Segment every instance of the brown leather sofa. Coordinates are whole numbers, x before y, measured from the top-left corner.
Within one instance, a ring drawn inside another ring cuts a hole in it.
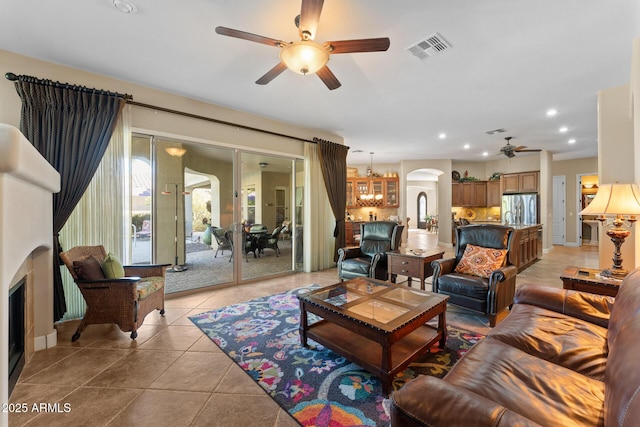
[[[635,426],[640,424],[640,268],[625,279],[616,298],[529,284],[518,287],[511,313],[465,355],[443,379],[427,376],[417,378],[392,394],[391,410],[392,426],[574,426]]]

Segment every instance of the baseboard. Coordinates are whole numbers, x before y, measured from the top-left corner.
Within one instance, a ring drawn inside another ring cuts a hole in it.
[[[38,351],[57,346],[57,332],[54,328],[54,331],[49,334],[45,336],[35,337],[34,342],[34,351]]]

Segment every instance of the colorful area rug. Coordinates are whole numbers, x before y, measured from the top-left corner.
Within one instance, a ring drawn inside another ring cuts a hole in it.
[[[190,318],[204,333],[255,380],[281,407],[288,411],[302,426],[332,427],[353,426],[387,426],[389,422],[389,411],[388,400],[381,394],[381,384],[378,378],[333,352],[310,340],[310,348],[301,347],[298,330],[300,310],[296,294],[310,290],[306,287],[267,297],[257,299],[200,314]],[[448,326],[448,337],[446,346],[443,350],[436,345],[430,352],[418,359],[394,379],[393,390],[399,389],[408,380],[421,374],[443,377],[460,357],[485,336]],[[311,313],[308,321],[318,320]]]

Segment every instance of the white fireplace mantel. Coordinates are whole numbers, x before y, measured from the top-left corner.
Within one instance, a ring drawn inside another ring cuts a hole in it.
[[[12,126],[0,123],[0,374],[2,378],[0,389],[0,404],[8,403],[8,296],[11,286],[22,277],[17,277],[24,268],[25,262],[32,266],[30,274],[34,290],[33,295],[34,307],[32,307],[34,330],[35,349],[47,348],[55,345],[55,331],[53,323],[53,230],[52,207],[53,193],[60,192],[60,175],[40,154],[18,129]],[[7,413],[0,414],[0,425],[7,425]]]

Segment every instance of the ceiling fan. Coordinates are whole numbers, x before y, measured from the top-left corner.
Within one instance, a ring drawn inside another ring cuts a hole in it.
[[[516,153],[521,152],[539,152],[543,150],[539,149],[529,149],[525,146],[515,146],[510,144],[510,140],[514,137],[506,137],[504,138],[507,142],[506,145],[501,148],[499,154],[503,154],[510,158],[514,157]]]
[[[286,42],[242,31],[220,26],[215,29],[218,34],[242,39],[281,48],[279,63],[256,81],[257,84],[264,85],[270,82],[288,68],[303,75],[316,73],[319,77],[330,90],[337,89],[341,84],[326,64],[329,60],[330,54],[385,51],[389,48],[390,42],[389,38],[377,38],[350,40],[330,41],[320,44],[313,41],[315,37],[323,5],[323,0],[302,0],[301,13],[294,19],[299,31],[300,41],[292,42]]]

